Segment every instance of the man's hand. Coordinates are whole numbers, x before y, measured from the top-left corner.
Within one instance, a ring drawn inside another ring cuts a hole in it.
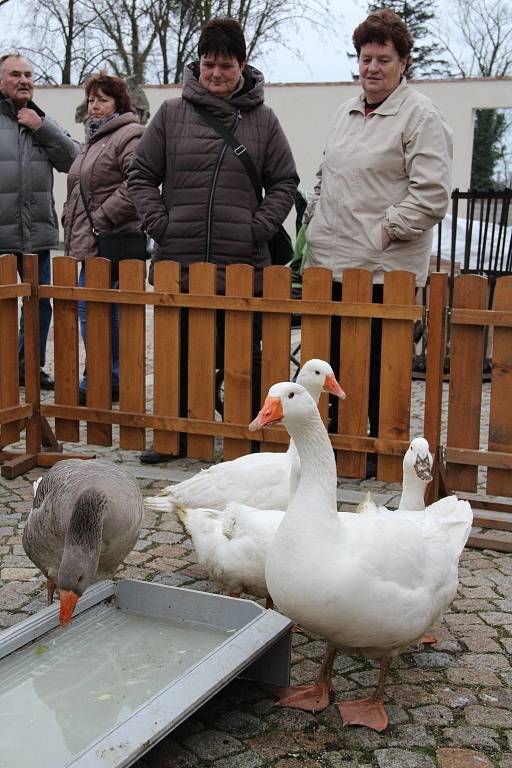
[[[19,109],[17,115],[18,123],[28,128],[33,131],[38,130],[42,125],[43,121],[41,117],[32,109],[25,107]]]

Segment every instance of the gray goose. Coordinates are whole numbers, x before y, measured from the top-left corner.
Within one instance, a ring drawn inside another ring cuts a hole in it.
[[[33,505],[23,532],[22,543],[27,556],[40,569],[47,579],[48,604],[52,604],[55,588],[60,592],[60,624],[65,625],[70,622],[77,601],[91,583],[110,577],[132,549],[137,541],[143,518],[143,501],[141,492],[132,476],[115,464],[104,460],[89,460],[69,459],[56,463],[36,486]]]

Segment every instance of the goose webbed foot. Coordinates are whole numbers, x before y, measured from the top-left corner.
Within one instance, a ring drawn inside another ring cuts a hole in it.
[[[432,634],[430,634],[426,633],[421,636],[418,642],[423,645],[428,644],[433,644],[437,643],[437,637]]]
[[[345,725],[363,725],[379,732],[385,730],[389,723],[388,717],[384,707],[383,700],[385,682],[391,661],[391,657],[382,657],[380,660],[380,670],[378,684],[374,693],[370,699],[343,701],[335,704]]]
[[[307,685],[294,686],[278,689],[274,693],[279,697],[276,706],[289,707],[312,712],[318,712],[327,708],[330,702],[329,700],[330,686],[329,682],[324,681],[320,683]]]
[[[345,725],[363,725],[379,732],[387,728],[389,721],[382,701],[373,699],[345,701],[335,704]]]

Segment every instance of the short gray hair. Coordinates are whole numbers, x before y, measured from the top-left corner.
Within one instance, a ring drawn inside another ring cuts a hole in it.
[[[0,55],[0,77],[3,76],[4,63],[6,59],[11,58],[23,58],[31,63],[27,56],[24,53],[17,49],[12,50],[7,52]]]

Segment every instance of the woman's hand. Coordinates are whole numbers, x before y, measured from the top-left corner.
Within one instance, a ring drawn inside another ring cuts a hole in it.
[[[381,229],[382,249],[382,250],[386,250],[386,249],[390,244],[391,243],[391,239],[388,233],[384,227],[382,225]]]

